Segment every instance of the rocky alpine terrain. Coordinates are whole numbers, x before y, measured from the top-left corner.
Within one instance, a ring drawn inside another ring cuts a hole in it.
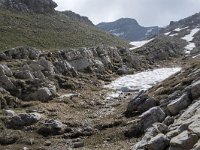
[[[33,0],[29,1],[1,0],[0,5],[0,29],[0,43],[0,150],[69,150],[73,149],[88,150],[187,150],[200,150],[200,122],[199,118],[200,102],[200,77],[199,32],[199,13],[192,16],[176,22],[171,22],[169,26],[162,29],[158,35],[147,41],[139,43],[132,43],[131,47],[126,41],[97,29],[88,19],[70,11],[61,12],[55,11],[56,3],[50,0]],[[33,19],[37,20],[33,26]]]

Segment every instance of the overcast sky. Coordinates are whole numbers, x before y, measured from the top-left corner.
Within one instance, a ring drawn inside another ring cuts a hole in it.
[[[95,24],[102,22],[108,22],[116,20],[123,17],[134,18],[143,26],[150,26],[155,25],[164,26],[168,25],[171,20],[175,21],[194,14],[195,13],[200,12],[200,0],[54,0],[58,5],[57,10],[71,10],[82,15],[87,16]]]

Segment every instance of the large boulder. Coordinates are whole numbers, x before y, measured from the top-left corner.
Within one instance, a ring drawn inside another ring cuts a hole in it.
[[[8,66],[4,64],[0,64],[0,76],[4,75],[9,76],[9,77],[13,75],[12,71],[11,71],[9,67],[8,69]]]
[[[189,131],[185,131],[175,137],[171,139],[170,143],[170,147],[169,150],[191,150],[195,144],[198,140],[198,136],[195,134],[189,132]]]
[[[55,93],[57,92],[53,91],[54,90],[56,89],[51,89],[47,87],[43,87],[41,88],[40,88],[36,91],[35,92],[28,95],[25,99],[28,100],[38,100],[44,102],[46,102],[53,99],[55,97]]]
[[[42,52],[34,48],[24,47],[16,47],[18,48],[14,48],[4,52],[5,53],[1,53],[1,55],[5,56],[4,57],[0,59],[29,59],[34,60],[38,59],[41,53]],[[0,2],[1,4],[1,0]]]
[[[187,93],[184,93],[182,96],[177,99],[176,99],[169,104],[168,103],[167,107],[169,111],[172,115],[176,115],[180,112],[179,111],[189,106],[191,103],[192,102]]]
[[[28,70],[24,70],[26,71],[20,71],[15,74],[15,77],[18,79],[34,79],[34,77],[32,73]]]
[[[152,127],[153,124],[156,123],[162,122],[165,118],[166,115],[165,114],[161,108],[159,107],[154,107],[149,110],[145,112],[141,115],[140,115],[138,120],[135,122],[131,128],[125,131],[125,136],[130,137],[140,137],[148,128]],[[161,128],[161,126],[158,126],[158,128]]]
[[[197,81],[191,85],[191,94],[193,99],[195,99],[199,97],[200,97],[200,80]]]
[[[162,149],[167,148],[165,147],[169,145],[169,140],[163,133],[167,132],[165,131],[164,131],[166,127],[166,126],[159,123],[155,123],[152,128],[147,129],[147,130],[142,139],[137,143],[133,146],[133,150],[140,150],[144,149],[148,147],[149,149],[147,150],[152,149]]]
[[[200,141],[198,141],[194,146],[192,150],[200,150]]]
[[[56,73],[67,74],[70,70],[71,68],[72,70],[72,67],[69,62],[68,62],[65,60],[61,61],[59,61],[54,63],[55,68],[56,72]]]
[[[188,128],[189,130],[198,135],[199,138],[200,136],[200,118],[198,118],[194,120],[195,121],[191,123]]]
[[[49,61],[44,58],[42,58],[39,60],[39,64],[44,68],[42,71],[47,71],[51,74],[52,74],[56,73],[54,71],[54,65]]]
[[[151,139],[148,143],[146,147],[148,150],[164,150],[168,147],[169,143],[169,139],[165,135],[160,133],[161,134],[159,134]]]
[[[11,89],[11,91],[16,89],[16,87],[9,77],[8,77],[5,75],[1,76],[0,77],[0,86],[6,90],[10,91]]]
[[[127,109],[125,113],[126,116],[130,115],[135,112],[140,113],[142,113],[153,107],[157,105],[157,104],[156,100],[150,97],[145,93],[142,91],[128,103]]]
[[[10,118],[10,121],[8,123],[8,127],[11,128],[17,129],[19,128],[23,128],[24,126],[28,126],[32,125],[36,123],[40,120],[42,116],[40,114],[36,113],[21,113],[23,114],[16,115]]]
[[[38,133],[44,136],[53,135],[59,135],[64,133],[66,126],[67,125],[64,125],[61,121],[57,120],[46,120],[43,124],[42,122],[40,129],[39,128]]]
[[[158,106],[156,107],[154,107],[145,112],[141,115],[139,117],[141,121],[140,121],[142,126],[142,130],[144,131],[148,128],[152,126],[152,124],[157,123],[155,122],[160,122],[164,121],[164,120],[166,116],[166,115],[162,109]]]

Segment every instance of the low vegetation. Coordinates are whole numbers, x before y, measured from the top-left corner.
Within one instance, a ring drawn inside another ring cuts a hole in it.
[[[95,46],[103,44],[115,46],[125,46],[128,44],[126,41],[119,39],[119,38],[104,32],[98,29],[94,26],[87,25],[79,22],[73,21],[68,17],[62,13],[56,12],[53,14],[44,14],[26,13],[15,11],[6,10],[1,8],[0,11],[0,51],[8,49],[19,46],[29,46],[39,48],[45,50],[53,50],[60,49],[68,47],[74,48],[75,47],[86,47]]]

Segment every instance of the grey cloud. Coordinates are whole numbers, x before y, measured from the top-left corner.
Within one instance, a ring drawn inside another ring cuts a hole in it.
[[[54,0],[59,4],[58,10],[71,10],[75,12],[88,17],[95,23],[113,21],[122,17],[136,18],[141,25],[148,26],[155,25],[164,26],[168,24],[171,20],[175,21],[191,15],[200,11],[200,0]]]

